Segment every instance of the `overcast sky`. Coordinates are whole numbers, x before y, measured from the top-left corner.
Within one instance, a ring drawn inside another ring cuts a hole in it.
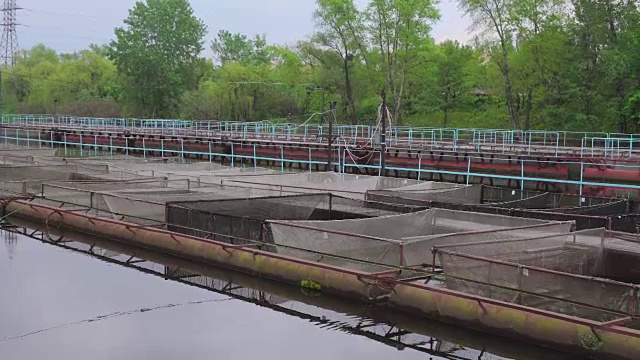
[[[89,43],[107,44],[113,36],[113,29],[121,23],[137,0],[112,0],[102,1],[80,0],[18,0],[18,5],[25,8],[18,13],[18,22],[25,25],[18,28],[20,48],[29,48],[38,43],[43,43],[61,52],[72,52],[86,48]],[[207,44],[220,29],[244,33],[252,36],[256,34],[266,34],[268,42],[282,44],[293,44],[309,35],[313,30],[314,25],[312,16],[315,6],[315,0],[190,0],[196,14],[208,27]],[[455,0],[442,0],[439,6],[442,16],[433,31],[433,37],[438,41],[453,39],[466,43],[470,38],[468,31],[469,21],[458,11]],[[355,0],[359,6],[364,6],[368,0]]]

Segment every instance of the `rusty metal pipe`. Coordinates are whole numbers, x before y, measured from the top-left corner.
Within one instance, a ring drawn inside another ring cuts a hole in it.
[[[293,284],[299,284],[303,281],[311,281],[320,285],[324,291],[360,298],[372,299],[386,294],[390,291],[377,286],[375,281],[364,281],[370,274],[331,266],[263,251],[248,247],[231,247],[227,244],[150,227],[145,227],[116,220],[68,211],[50,206],[32,203],[28,201],[15,200],[4,203],[3,213],[10,217],[19,217],[42,222],[49,228],[55,227],[66,228],[103,237],[113,238],[130,244],[224,266]]]
[[[19,217],[42,222],[48,227],[61,227],[110,238],[146,248],[175,254],[205,262],[217,264],[273,279],[295,284],[305,280],[310,280],[320,285],[322,290],[350,297],[372,299],[386,294],[390,304],[402,309],[502,335],[528,340],[560,349],[614,359],[640,359],[640,331],[611,323],[594,321],[506,302],[419,283],[399,280],[368,273],[345,269],[262,251],[247,247],[230,247],[226,244],[171,232],[156,228],[140,227],[124,222],[61,209],[22,200],[3,201],[3,217]],[[377,285],[380,279],[386,286]]]

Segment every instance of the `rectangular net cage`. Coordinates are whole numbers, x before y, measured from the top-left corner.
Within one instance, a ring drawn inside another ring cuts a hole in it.
[[[490,203],[485,206],[491,207],[511,209],[526,209],[567,214],[582,214],[595,216],[602,215],[609,215],[626,214],[629,210],[629,202],[627,199],[605,198],[582,198],[571,196],[571,202],[562,202],[561,198],[562,194],[546,193],[542,193],[524,199],[493,203]]]
[[[42,184],[41,189],[37,194],[49,200],[95,208],[106,211],[110,210],[107,204],[103,199],[103,195],[110,193],[125,192],[130,192],[134,194],[160,189],[168,191],[188,191],[189,187],[188,181],[182,180],[168,180],[160,178],[152,179],[117,181],[111,180],[58,181],[47,182]]]
[[[234,168],[210,162],[185,162],[181,159],[169,158],[140,158],[129,156],[96,156],[90,157],[81,157],[63,158],[59,157],[43,159],[40,161],[47,161],[51,164],[57,163],[74,164],[85,167],[92,166],[106,167],[112,178],[117,178],[112,174],[121,174],[120,179],[126,175],[128,179],[137,178],[161,177],[171,179],[188,179],[194,182],[221,183],[223,177],[279,173],[275,170],[260,168],[238,167]]]
[[[22,146],[18,146],[14,144],[0,143],[0,158],[5,159],[6,162],[10,163],[14,162],[18,163],[28,161],[33,161],[34,158],[51,157],[57,155],[57,149],[49,148],[38,148]]]
[[[591,206],[607,204],[621,199],[605,197],[579,195],[520,189],[505,188],[483,185],[482,196],[482,204],[494,204],[507,203],[513,201],[523,201],[520,206],[522,208],[552,209],[557,208],[570,208],[578,206]]]
[[[523,238],[540,232],[553,233],[570,231],[572,223],[551,222],[486,214],[450,211],[445,209],[431,209],[408,214],[401,214],[365,219],[352,219],[336,221],[268,221],[269,234],[276,245],[280,245],[278,252],[283,254],[326,263],[369,271],[379,270],[380,266],[405,267],[424,267],[433,265],[431,248],[437,244],[447,244],[463,242],[470,238]],[[355,264],[352,260],[358,260],[360,264]]]
[[[187,190],[173,187],[167,188],[149,188],[142,190],[125,190],[102,192],[101,195],[111,212],[119,214],[125,214],[160,221],[165,221],[166,215],[166,203],[173,203],[195,201],[210,201],[234,199],[238,200],[274,196],[282,196],[283,192],[243,187],[201,183],[197,184],[190,183]],[[286,193],[283,195],[295,195]]]
[[[387,190],[367,190],[367,199],[375,201],[382,201],[393,203],[419,205],[426,206],[430,202],[467,205],[483,206],[508,209],[526,209],[575,214],[602,215],[617,214],[626,214],[629,210],[629,203],[627,199],[580,196],[557,193],[544,192],[525,190],[514,190],[506,188],[500,188],[483,185],[474,185],[464,186],[460,185],[452,188],[412,191],[410,187]]]
[[[386,190],[371,190],[367,191],[365,196],[367,200],[385,202],[397,204],[404,204],[418,206],[428,206],[429,202],[440,202],[454,204],[480,204],[482,200],[482,191],[483,187],[480,185],[458,186],[453,187],[426,189],[416,189],[411,187]]]
[[[92,166],[87,167],[78,165],[22,165],[0,166],[0,182],[2,190],[20,193],[37,193],[44,182],[51,181],[55,181],[74,180],[86,178],[96,178],[102,176],[107,173],[106,167]]]
[[[278,174],[280,171],[265,168],[253,167],[231,167],[209,162],[181,163],[156,163],[158,162],[142,163],[112,162],[108,165],[113,169],[133,172],[139,175],[158,177],[165,177],[169,179],[188,179],[192,181],[217,184],[221,184],[224,179],[230,177],[238,177],[262,175],[273,174]]]
[[[483,241],[471,241],[467,243],[436,245],[433,250],[437,256],[444,272],[446,286],[451,289],[503,301],[510,302],[599,321],[610,321],[613,314],[639,315],[637,285],[611,280],[604,277],[603,255],[607,246],[607,229],[592,229],[583,231],[555,234],[541,234],[529,238]]]
[[[240,199],[225,199],[209,201],[171,202],[166,205],[166,221],[170,230],[191,235],[210,238],[221,241],[236,244],[246,244],[260,241],[270,243],[271,239],[267,238],[264,229],[264,225],[267,220],[326,220],[364,218],[416,211],[416,207],[392,205],[345,198],[330,194],[302,194],[297,195]]]
[[[45,160],[48,158],[46,155],[44,159],[37,156],[29,155],[29,151],[18,153],[12,153],[4,154],[0,151],[0,165],[7,166],[13,166],[36,165],[43,165],[60,164],[60,160],[56,161]]]
[[[365,199],[365,193],[369,190],[375,190],[395,188],[404,188],[408,190],[457,188],[459,185],[435,182],[374,176],[327,172],[256,176],[239,178],[230,177],[223,180],[223,184],[232,184],[278,190],[286,190],[311,193],[323,193],[330,192],[336,195],[357,199]]]
[[[457,189],[431,192],[427,191],[417,192],[393,191],[368,191],[366,195],[367,200],[427,207],[433,207],[464,211],[555,221],[575,221],[577,230],[614,226],[618,230],[626,231],[635,227],[632,223],[635,219],[627,214],[629,207],[628,199],[593,198],[585,198],[584,204],[594,204],[590,205],[544,208],[553,204],[561,204],[564,195],[548,193],[523,192],[522,195],[531,195],[531,198],[512,200],[503,202],[483,203],[484,199],[488,195],[492,199],[508,199],[506,189],[498,190],[480,185],[473,185],[472,190]],[[577,197],[573,197],[571,201],[575,200],[577,205]]]
[[[95,180],[91,181],[60,181],[43,183],[37,194],[48,200],[88,207],[118,215],[127,215],[133,223],[139,221],[135,218],[164,222],[166,203],[170,202],[204,200],[241,199],[273,195],[273,193],[266,190],[211,184],[196,184],[188,180],[169,180],[161,178],[153,178],[142,180],[114,181]]]

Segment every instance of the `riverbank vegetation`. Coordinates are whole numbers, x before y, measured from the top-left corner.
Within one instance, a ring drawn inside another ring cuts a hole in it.
[[[2,72],[2,104],[5,112],[67,114],[83,116],[177,118],[194,119],[306,121],[331,101],[336,101],[340,123],[369,124],[376,116],[382,88],[386,90],[389,107],[395,124],[440,127],[470,127],[612,131],[633,131],[640,117],[640,12],[633,1],[595,0],[459,0],[459,5],[473,21],[473,41],[465,45],[454,41],[434,42],[430,30],[440,16],[436,2],[404,0],[370,0],[367,6],[358,8],[352,0],[316,0],[315,31],[293,44],[272,44],[266,35],[250,36],[226,31],[208,32],[215,24],[204,24],[194,13],[187,0],[148,0],[137,3],[108,45],[89,45],[85,51],[62,55],[42,44],[21,52],[15,65]]]

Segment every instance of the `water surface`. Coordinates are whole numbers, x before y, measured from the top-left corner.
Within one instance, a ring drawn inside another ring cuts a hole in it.
[[[258,280],[223,270],[206,270],[209,277],[192,276],[178,265],[166,267],[157,263],[139,262],[140,266],[159,272],[181,277],[180,281],[191,282],[199,286],[225,290],[229,294],[222,294],[149,274],[20,235],[3,232],[1,236],[5,246],[0,245],[0,353],[3,359],[229,359],[436,359],[449,358],[453,359],[566,358],[561,354],[474,333],[468,334],[461,329],[410,316],[397,315],[394,320],[424,332],[417,334],[391,324],[380,323],[360,314],[375,312],[361,304],[343,302],[313,294],[305,294],[299,289],[278,284],[264,284],[264,289],[272,289],[273,293],[265,292]],[[96,254],[124,262],[131,257],[111,250],[93,248]],[[477,349],[456,345],[451,338],[478,345]],[[260,289],[242,288],[229,283],[230,279]],[[64,245],[87,249],[89,245],[82,243],[70,243]],[[441,340],[426,331],[437,333],[450,339]],[[492,354],[493,349],[503,357]]]

